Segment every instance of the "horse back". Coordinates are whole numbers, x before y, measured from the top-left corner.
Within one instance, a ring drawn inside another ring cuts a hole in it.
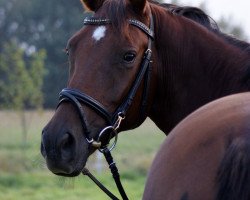
[[[205,105],[187,117],[174,128],[162,145],[154,160],[149,173],[143,197],[144,200],[152,199],[163,200],[225,200],[243,200],[250,199],[250,192],[248,188],[250,187],[250,171],[248,170],[250,162],[250,125],[249,121],[250,117],[250,93],[244,93],[226,97]]]

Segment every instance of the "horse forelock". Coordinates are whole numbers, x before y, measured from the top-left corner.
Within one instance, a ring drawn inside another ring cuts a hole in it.
[[[97,17],[108,19],[110,20],[110,23],[113,31],[118,32],[116,33],[121,34],[124,36],[128,39],[132,38],[130,33],[129,35],[130,30],[129,27],[131,27],[129,22],[130,19],[134,19],[139,21],[145,24],[145,25],[149,26],[148,22],[149,22],[150,17],[149,16],[150,10],[148,4],[147,5],[145,11],[143,13],[136,9],[134,7],[128,0],[118,0],[120,1],[114,0],[106,0],[102,6],[102,8],[98,14]]]
[[[124,26],[124,25],[126,22],[127,18],[126,14],[127,14],[126,4],[126,0],[118,0],[120,1],[112,0],[108,0],[106,1],[105,1],[103,6],[105,7],[105,11],[104,11],[107,18],[108,19],[111,21],[111,24],[114,29],[120,31],[118,32],[123,32]]]

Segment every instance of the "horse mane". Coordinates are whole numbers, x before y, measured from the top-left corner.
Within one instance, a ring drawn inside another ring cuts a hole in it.
[[[240,40],[233,36],[222,32],[214,19],[207,14],[202,10],[200,8],[188,6],[179,6],[172,4],[164,3],[162,4],[155,1],[151,1],[151,3],[158,5],[165,8],[174,15],[181,16],[182,16],[195,22],[201,25],[210,31],[214,33],[228,43],[242,50],[250,53],[250,44],[244,41]]]
[[[244,138],[240,138],[230,143],[227,148],[224,155],[225,155],[220,165],[218,172],[216,181],[218,184],[219,189],[218,190],[216,200],[233,200],[237,199],[244,200],[250,200],[250,192],[249,188],[250,184],[250,168],[249,170],[250,162],[250,137],[246,135]]]
[[[126,15],[126,3],[124,0],[116,1],[111,0],[107,0],[103,2],[107,9],[105,12],[105,15],[107,15],[107,19],[110,19],[111,21],[111,25],[113,26],[114,30],[118,30],[119,32],[123,32],[123,28],[126,21],[127,20]]]
[[[235,47],[242,51],[244,53],[248,53],[246,54],[250,55],[250,43],[238,39],[232,35],[227,34],[222,32],[214,19],[212,18],[201,9],[196,7],[184,6],[178,6],[173,4],[163,3],[164,4],[154,1],[149,1],[152,3],[165,8],[168,12],[172,13],[173,15],[182,16],[204,27],[208,30],[216,35],[225,41],[226,43]],[[250,88],[250,60],[246,64],[244,68],[245,72],[242,78],[242,83],[247,85],[248,88]]]
[[[208,15],[202,10],[200,8],[187,6],[178,6],[173,4],[169,4],[165,3],[166,4],[162,4],[162,6],[168,9],[172,14],[176,15],[183,16],[196,22],[204,26],[208,29],[215,32],[219,30],[219,28],[216,22]]]

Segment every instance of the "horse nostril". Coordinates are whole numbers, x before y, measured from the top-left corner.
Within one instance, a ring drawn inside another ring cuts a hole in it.
[[[44,132],[42,132],[41,144],[40,149],[42,155],[45,159],[47,157],[46,148],[45,150],[43,135],[44,137]]]
[[[41,153],[44,158],[48,157],[47,156],[45,148],[43,142],[41,142],[41,148],[40,146],[41,150]]]
[[[75,141],[72,135],[68,133],[65,133],[62,138],[59,145],[60,145],[61,156],[63,160],[68,160],[73,159],[73,154],[75,145]]]

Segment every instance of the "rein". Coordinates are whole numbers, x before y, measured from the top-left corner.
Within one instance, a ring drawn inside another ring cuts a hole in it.
[[[151,49],[152,45],[152,41],[154,38],[154,24],[152,15],[150,15],[150,29],[143,23],[137,20],[133,19],[129,19],[128,22],[129,24],[138,28],[146,34],[149,37],[147,50],[145,51],[143,59],[141,63],[140,69],[128,94],[124,102],[118,107],[114,113],[109,113],[105,107],[100,103],[85,93],[78,90],[69,88],[65,88],[60,92],[59,97],[59,102],[57,108],[64,102],[68,102],[72,103],[77,110],[80,118],[83,130],[85,134],[86,140],[89,145],[95,148],[98,148],[104,155],[108,164],[118,189],[121,195],[123,200],[129,200],[122,186],[119,173],[111,154],[112,149],[114,148],[117,142],[118,136],[118,130],[122,121],[126,116],[128,110],[133,102],[134,98],[144,77],[144,86],[141,105],[140,118],[145,117],[146,113],[147,102],[148,92],[148,87],[150,80],[150,67],[152,51]],[[97,113],[107,122],[108,126],[102,129],[96,139],[93,138],[88,128],[87,120],[85,116],[84,111],[82,104],[86,105]],[[98,26],[112,24],[110,19],[95,18],[91,17],[92,18],[84,18],[84,25],[94,25]],[[85,168],[82,172],[85,175],[89,176],[111,199],[117,200],[118,198],[115,196],[107,189]],[[106,141],[102,141],[102,137],[108,133],[110,138]],[[109,143],[112,137],[116,137],[113,143],[110,147]]]

